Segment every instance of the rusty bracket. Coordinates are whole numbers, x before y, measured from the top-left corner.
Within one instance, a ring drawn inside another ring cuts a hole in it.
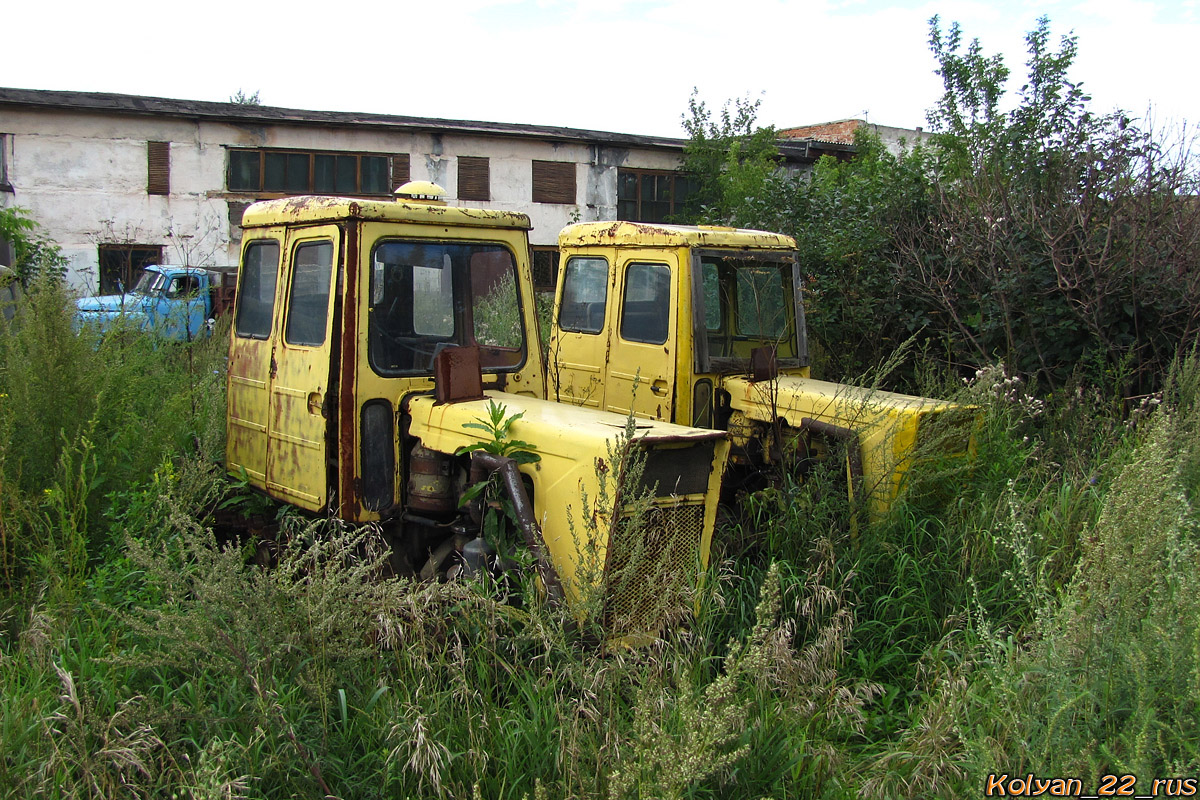
[[[517,462],[510,458],[475,450],[471,457],[471,470],[470,479],[473,484],[488,479],[492,473],[499,472],[504,486],[511,502],[526,546],[533,555],[550,603],[555,606],[564,598],[562,584],[542,541],[542,536],[536,521],[532,505],[522,481]]]

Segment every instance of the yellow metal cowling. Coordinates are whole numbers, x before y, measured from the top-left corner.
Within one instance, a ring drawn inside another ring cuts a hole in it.
[[[803,429],[810,420],[853,432],[859,449],[863,497],[874,519],[883,516],[902,492],[922,439],[922,430],[929,428],[933,418],[963,408],[953,403],[794,376],[785,375],[769,380],[756,382],[742,376],[723,379],[723,388],[730,393],[732,410],[746,418],[770,426],[779,422],[796,431]],[[971,449],[970,415],[964,415],[968,426],[964,435],[947,437],[944,444],[960,451],[946,455],[965,454]]]
[[[563,587],[565,599],[577,617],[600,613],[610,635],[624,637],[655,633],[664,622],[662,598],[680,594],[691,596],[708,560],[723,468],[729,449],[724,432],[695,429],[662,422],[637,422],[636,440],[648,454],[646,483],[655,485],[647,519],[636,524],[627,521],[627,505],[613,517],[612,509],[598,506],[597,498],[616,495],[611,450],[624,428],[612,414],[501,392],[489,392],[485,399],[437,405],[433,397],[419,396],[408,400],[409,434],[419,439],[424,447],[449,454],[477,439],[464,425],[485,418],[488,400],[504,405],[508,415],[524,414],[512,424],[511,436],[534,445],[541,461],[520,466],[520,472],[532,485],[533,510],[547,551]],[[657,556],[676,562],[666,569],[646,573],[635,560]],[[653,584],[646,577],[669,581],[691,581],[687,588]],[[624,573],[620,586],[614,586],[614,573]],[[640,531],[638,542],[629,539]]]

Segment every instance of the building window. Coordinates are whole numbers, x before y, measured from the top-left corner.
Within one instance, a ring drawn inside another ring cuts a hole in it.
[[[556,288],[559,262],[559,252],[557,248],[547,247],[531,246],[532,276],[535,290],[541,292],[552,291]]]
[[[397,154],[392,156],[391,161],[391,182],[393,194],[400,187],[411,180],[410,158],[409,154]]]
[[[574,204],[576,200],[576,166],[574,162],[556,162],[533,160],[532,165],[532,201],[540,203]]]
[[[13,192],[13,188],[9,182],[7,170],[8,154],[10,138],[8,134],[0,133],[0,191],[9,192]]]
[[[377,154],[329,152],[325,151],[306,152],[270,149],[230,149],[227,184],[230,192],[264,192],[288,194],[359,195],[388,195],[395,167],[390,161],[397,157]]]
[[[617,215],[620,220],[647,222],[664,222],[682,213],[693,190],[692,180],[679,172],[621,169],[618,173],[618,198]]]
[[[145,266],[162,264],[163,247],[159,245],[129,244],[103,244],[98,247],[99,257],[99,290],[101,295],[119,294],[130,291],[135,285]]]
[[[458,156],[458,199],[470,201],[490,201],[490,186],[489,159],[485,157]]]
[[[9,182],[7,171],[8,151],[10,139],[9,135],[0,133],[0,192],[13,192],[13,188]],[[11,266],[15,261],[12,244],[0,234],[0,266]]]

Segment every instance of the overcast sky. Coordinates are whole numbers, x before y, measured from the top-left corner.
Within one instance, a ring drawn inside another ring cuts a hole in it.
[[[928,43],[930,17],[960,22],[967,37],[981,39],[985,54],[1002,53],[1011,71],[1010,92],[1020,89],[1026,55],[1023,38],[1042,14],[1050,17],[1053,39],[1073,31],[1079,37],[1079,54],[1071,76],[1092,94],[1097,112],[1120,107],[1140,118],[1151,112],[1157,128],[1200,122],[1200,93],[1196,81],[1200,28],[1200,0],[1138,2],[1131,0],[929,2],[898,0],[455,0],[447,3],[363,0],[317,4],[202,0],[187,4],[122,0],[65,3],[10,0],[5,5],[0,87],[113,92],[222,102],[239,89],[260,92],[263,104],[306,109],[356,111],[456,119],[530,123],[653,135],[683,136],[680,120],[693,87],[714,108],[733,96],[761,99],[760,123],[784,127],[853,117],[899,127],[925,126],[925,113],[941,93]]]

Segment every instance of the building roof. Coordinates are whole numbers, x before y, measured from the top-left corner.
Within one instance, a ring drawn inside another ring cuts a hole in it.
[[[460,133],[466,135],[530,138],[543,140],[682,151],[687,143],[686,139],[540,125],[417,117],[360,112],[319,111],[225,102],[201,101],[109,93],[25,89],[0,87],[0,106],[77,111],[91,113],[125,114],[220,122],[367,128],[420,133]],[[810,140],[778,141],[779,152],[788,161],[809,162],[830,151],[828,144]]]
[[[466,134],[536,138],[558,141],[571,141],[680,150],[687,140],[550,126],[404,116],[359,112],[315,111],[271,106],[139,96],[125,94],[8,88],[0,88],[0,106],[73,110],[77,111],[174,117],[183,119],[238,123],[263,123],[392,129],[415,132],[453,132]]]
[[[864,129],[878,136],[890,152],[897,155],[914,146],[932,139],[932,134],[920,128],[902,128],[871,123],[860,119],[846,119],[781,129],[776,132],[780,140],[794,140],[820,143],[820,147],[835,148],[847,148],[853,153],[856,131]]]
[[[864,120],[856,119],[840,120],[781,129],[776,132],[779,137],[785,139],[809,139],[824,143],[853,144],[856,130],[866,124]]]

